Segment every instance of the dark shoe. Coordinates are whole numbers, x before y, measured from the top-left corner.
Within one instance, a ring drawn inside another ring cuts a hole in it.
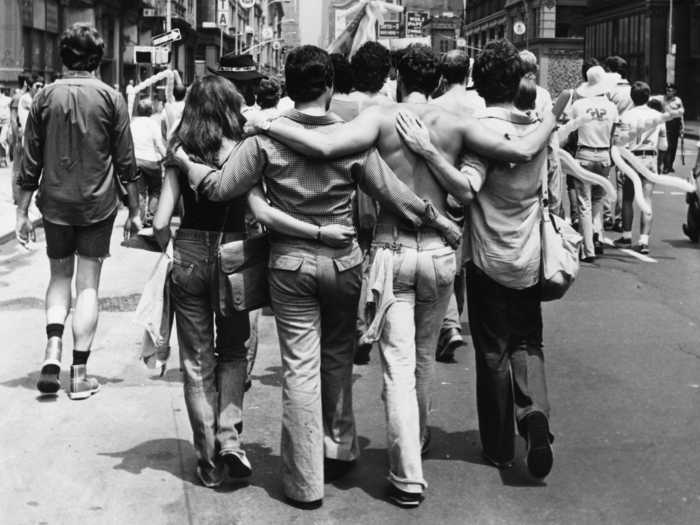
[[[553,454],[547,418],[542,412],[535,411],[528,415],[525,422],[527,431],[527,467],[532,476],[539,479],[545,478],[550,473],[553,463]]]
[[[603,226],[604,230],[609,230],[613,229],[614,224],[614,220],[611,218],[605,218],[603,222]]]
[[[425,456],[429,451],[430,450],[431,434],[430,428],[426,428],[425,436],[421,445],[421,456]]]
[[[578,231],[580,226],[580,221],[577,219],[572,219],[571,225],[573,229],[574,229]]]
[[[620,233],[622,233],[623,229],[622,221],[620,220],[616,220],[613,225],[612,228],[613,231]]]
[[[71,379],[69,395],[70,399],[79,400],[89,398],[100,390],[100,385],[96,379],[86,375],[86,365],[75,365],[71,367]]]
[[[649,247],[648,245],[643,243],[639,243],[636,248],[639,253],[641,254],[645,254],[645,255],[650,253]]]
[[[387,498],[393,503],[402,508],[415,508],[419,506],[424,499],[423,493],[411,493],[399,489],[392,484],[390,484]]]
[[[492,458],[484,451],[482,451],[482,458],[490,464],[500,470],[504,470],[512,468],[513,464],[513,460],[503,461],[498,461]]]
[[[436,351],[436,360],[440,362],[450,363],[454,362],[454,354],[457,349],[458,348],[465,345],[465,343],[461,333],[457,328],[451,328],[441,332]]]
[[[593,236],[594,252],[596,256],[603,255],[604,253],[604,245],[600,242],[599,238],[599,234],[595,233]]]
[[[223,480],[220,475],[217,474],[216,471],[204,473],[206,472],[204,471],[199,464],[196,469],[196,474],[201,484],[206,487],[212,489],[217,488],[222,485]]]
[[[60,361],[53,359],[46,359],[42,364],[39,379],[37,383],[37,388],[41,394],[46,395],[56,394],[60,388],[60,382],[59,378],[60,372]]]
[[[594,256],[591,256],[587,257],[581,257],[580,260],[581,262],[588,263],[594,263],[596,258]]]
[[[285,501],[290,505],[296,508],[303,510],[314,510],[319,508],[322,506],[323,500],[321,499],[310,501],[301,501],[285,496]]]
[[[332,482],[344,476],[357,465],[355,460],[347,461],[328,458],[324,458],[324,481],[327,483]]]
[[[237,479],[246,478],[252,476],[252,468],[250,463],[245,455],[240,455],[230,452],[228,453],[221,453],[220,456],[221,462],[227,467],[229,476],[230,478]]]
[[[614,241],[614,245],[619,248],[631,248],[632,246],[632,240],[629,238],[620,237]]]
[[[354,359],[354,365],[367,365],[370,361],[370,354],[373,344],[358,344],[355,354]]]

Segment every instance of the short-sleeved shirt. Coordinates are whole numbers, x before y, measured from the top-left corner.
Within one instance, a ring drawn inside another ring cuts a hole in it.
[[[538,283],[540,270],[540,188],[542,180],[546,177],[547,155],[544,149],[530,162],[519,164],[508,164],[485,159],[473,154],[464,155],[461,161],[461,172],[466,175],[476,195],[469,209],[469,222],[464,236],[468,234],[466,256],[492,279],[506,287],[514,289],[525,289]],[[540,122],[528,114],[512,109],[491,106],[476,116],[484,126],[511,137],[522,137],[534,131]]]
[[[619,115],[623,114],[634,106],[634,104],[631,98],[631,87],[628,81],[622,78],[619,73],[609,73],[610,76],[615,83],[615,84],[608,94],[608,98],[616,105]]]
[[[606,96],[596,96],[577,99],[571,107],[571,118],[575,119],[587,114],[593,117],[593,120],[586,122],[578,128],[578,145],[598,149],[607,148],[610,146],[612,133],[614,126],[619,121],[619,114],[616,106]]]
[[[65,77],[40,90],[34,98],[24,135],[25,141],[21,172],[17,183],[25,190],[38,190],[37,203],[45,218],[52,223],[78,226],[94,224],[108,218],[117,207],[119,195],[115,173],[124,184],[137,180],[137,174],[126,104],[122,96],[114,89],[85,72],[67,72]]]
[[[152,118],[144,116],[132,118],[130,126],[134,148],[134,153],[137,160],[153,162],[159,162],[165,154],[165,145],[163,140],[160,126]]]
[[[621,118],[621,123],[624,130],[629,139],[627,146],[631,151],[643,151],[656,152],[658,148],[660,135],[665,131],[664,126],[660,124],[649,128],[646,125],[650,120],[658,117],[659,113],[645,104],[633,107],[624,113]]]

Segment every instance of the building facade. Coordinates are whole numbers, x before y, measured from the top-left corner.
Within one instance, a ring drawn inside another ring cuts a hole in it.
[[[686,118],[698,118],[700,114],[700,105],[695,96],[700,88],[700,32],[696,29],[700,23],[700,0],[672,0],[671,45],[669,49],[669,0],[589,0],[585,21],[585,55],[601,59],[611,55],[619,55],[627,60],[630,67],[629,80],[643,80],[649,83],[653,93],[662,93],[668,76],[677,86],[686,108]]]
[[[554,95],[580,82],[580,72],[584,51],[584,43],[586,0],[472,0],[469,4],[466,17],[465,36],[470,55],[475,56],[488,40],[499,38],[507,38],[521,49],[527,48],[537,56],[540,69],[538,75],[538,83],[550,91]]]

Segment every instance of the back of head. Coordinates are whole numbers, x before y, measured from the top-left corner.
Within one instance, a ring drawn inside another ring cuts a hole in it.
[[[523,74],[522,61],[515,46],[505,38],[488,42],[482,51],[477,57],[473,67],[473,82],[478,93],[488,104],[513,102]]]
[[[285,79],[288,95],[295,102],[310,102],[317,99],[329,88],[333,86],[334,74],[332,62],[328,53],[319,47],[305,44],[294,49],[288,54],[285,65]]]
[[[182,118],[173,134],[171,141],[171,148],[180,144],[187,153],[210,165],[216,164],[223,137],[233,140],[240,140],[242,136],[242,125],[244,120],[240,112],[243,100],[233,83],[218,75],[208,75],[195,81],[190,88],[186,97]]]
[[[137,103],[136,110],[136,116],[143,117],[150,117],[153,112],[153,103],[150,98],[143,98]]]
[[[604,63],[605,69],[609,72],[614,73],[618,73],[623,78],[627,78],[628,70],[628,64],[626,60],[619,56],[611,56],[606,58]]]
[[[470,62],[468,57],[464,51],[455,49],[447,52],[442,60],[440,67],[440,72],[442,76],[448,84],[463,84],[466,80],[469,74]]]
[[[528,50],[521,50],[519,55],[523,63],[524,73],[531,73],[536,74],[538,70],[537,58],[535,54]]]
[[[640,81],[635,81],[631,87],[630,94],[632,100],[635,106],[645,105],[649,101],[650,95],[650,88],[648,84],[644,82]]]
[[[261,79],[258,90],[257,99],[259,105],[261,109],[268,109],[276,106],[280,99],[281,91],[279,83],[275,79],[270,78],[266,79]]]
[[[333,83],[335,92],[346,94],[353,90],[353,73],[349,62],[343,54],[337,53],[330,54],[333,65],[334,75],[334,81]]]
[[[104,50],[104,42],[101,36],[91,25],[83,23],[77,23],[66,29],[60,40],[59,47],[59,53],[62,61],[66,68],[73,70],[90,71],[94,71],[99,65],[103,56]]]
[[[405,50],[400,59],[398,66],[398,70],[402,84],[407,93],[418,92],[428,97],[436,88],[438,84],[440,76],[439,67],[439,58],[430,47],[420,44],[413,44]]]
[[[357,91],[373,93],[379,92],[383,86],[389,74],[391,67],[391,55],[388,49],[377,42],[372,41],[368,41],[360,47],[352,58],[351,63],[354,87]]]
[[[601,65],[597,59],[593,57],[590,57],[583,60],[581,71],[583,80],[587,80],[587,71],[592,67]]]
[[[518,110],[526,111],[535,109],[537,94],[537,85],[533,73],[527,73],[521,78],[513,103]]]
[[[661,101],[657,99],[650,99],[647,103],[648,107],[657,111],[662,114],[664,111],[663,105]]]
[[[187,88],[183,84],[177,83],[173,88],[173,96],[176,101],[180,101],[184,100],[185,97],[187,92]]]

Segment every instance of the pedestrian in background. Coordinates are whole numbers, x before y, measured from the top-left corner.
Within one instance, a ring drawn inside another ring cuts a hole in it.
[[[679,139],[682,135],[684,131],[684,118],[682,116],[666,122],[666,131],[668,148],[664,157],[663,173],[674,173],[674,165]],[[683,102],[677,95],[677,88],[675,84],[667,84],[662,102],[666,112],[683,109]]]
[[[64,77],[41,91],[34,98],[26,123],[24,153],[19,180],[16,232],[19,243],[26,244],[33,236],[33,226],[27,214],[32,195],[38,188],[37,205],[42,214],[50,267],[50,279],[46,296],[46,331],[48,340],[37,386],[41,394],[53,394],[58,392],[64,324],[71,308],[72,279],[75,274],[76,297],[72,319],[74,349],[69,395],[70,399],[84,399],[97,392],[101,386],[95,378],[87,376],[86,367],[98,322],[98,292],[102,263],[109,254],[110,241],[119,201],[118,183],[125,185],[129,200],[129,218],[124,228],[127,235],[139,230],[137,175],[127,111],[123,96],[93,76],[103,57],[105,44],[98,32],[91,25],[78,23],[66,30],[60,39],[60,56],[66,69]]]

